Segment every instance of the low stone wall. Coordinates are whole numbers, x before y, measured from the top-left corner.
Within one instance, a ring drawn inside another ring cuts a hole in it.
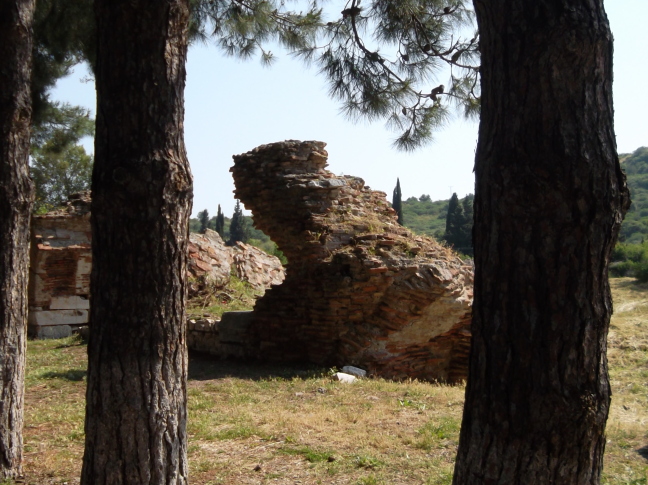
[[[224,312],[222,319],[205,318],[201,319],[189,319],[187,327],[187,342],[190,350],[213,355],[222,358],[243,359],[248,358],[247,350],[249,339],[248,334],[253,317],[253,312],[249,311]]]
[[[408,377],[455,382],[466,378],[471,316],[473,269],[455,254],[432,239],[415,235],[397,223],[397,217],[383,192],[373,191],[359,177],[337,176],[326,170],[327,156],[324,142],[287,141],[262,146],[234,158],[233,175],[236,188],[235,194],[252,213],[255,225],[271,237],[288,258],[286,279],[282,285],[272,287],[256,304],[247,333],[244,356],[277,361],[304,361],[325,365],[357,365],[377,375],[394,378]]]

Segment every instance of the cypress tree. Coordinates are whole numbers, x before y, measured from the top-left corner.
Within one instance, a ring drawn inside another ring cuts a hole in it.
[[[458,227],[461,221],[459,219],[463,217],[463,211],[456,193],[453,193],[449,202],[446,223],[446,228],[444,238],[446,242],[454,246],[457,242],[456,240],[458,232]]]
[[[228,241],[228,245],[234,245],[238,241],[247,242],[249,236],[242,210],[240,206],[240,202],[237,200],[230,226],[230,237]]]
[[[397,178],[397,183],[395,188],[393,192],[393,200],[392,205],[398,216],[398,223],[403,226],[404,222],[402,208],[402,194],[400,185],[399,178]]]
[[[453,193],[448,206],[448,212],[446,222],[446,231],[443,239],[457,250],[465,254],[472,255],[472,234],[473,218],[472,195],[468,196],[461,201],[458,198],[457,194]]]
[[[209,217],[208,210],[206,209],[198,213],[198,218],[200,222],[200,230],[199,230],[201,234],[204,234],[209,226]]]
[[[468,255],[473,255],[472,231],[473,227],[473,204],[474,196],[471,194],[464,198],[462,202],[463,216],[463,223],[460,228],[461,236],[461,240],[459,246],[462,252]]]
[[[215,231],[222,237],[220,238],[224,238],[224,229],[225,219],[223,213],[222,213],[220,204],[219,203],[216,219]]]

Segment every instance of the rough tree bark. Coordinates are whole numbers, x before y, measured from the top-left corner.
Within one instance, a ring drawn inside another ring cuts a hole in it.
[[[476,268],[472,350],[465,406],[454,478],[454,484],[576,484],[599,483],[605,442],[604,434],[610,399],[606,354],[606,341],[612,304],[608,281],[608,259],[630,199],[616,153],[612,101],[612,38],[602,0],[474,0],[481,37],[482,110],[475,169],[476,177],[474,240]]]
[[[33,190],[28,168],[31,112],[30,84],[31,72],[32,24],[35,0],[0,1],[0,280],[0,479],[18,477],[22,472],[22,441],[27,304],[27,294],[30,214],[33,202]]]
[[[185,67],[189,11],[188,0],[96,0],[95,5],[98,28],[98,53],[96,81],[98,99],[92,210],[93,251],[91,321],[86,418],[86,439],[81,482],[86,485],[119,484],[187,484],[186,441],[186,393],[187,359],[185,327],[186,260],[189,218],[192,200],[192,180],[183,139]]]

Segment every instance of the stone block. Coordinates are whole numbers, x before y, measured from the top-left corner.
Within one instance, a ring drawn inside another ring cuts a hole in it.
[[[68,325],[44,326],[34,326],[30,325],[28,328],[28,334],[32,337],[36,339],[57,339],[64,338],[68,337],[72,335],[72,328]]]
[[[339,372],[333,375],[334,379],[340,382],[345,383],[352,383],[356,381],[357,379],[355,376],[341,372]]]
[[[88,323],[88,310],[51,310],[49,311],[44,311],[30,312],[28,319],[29,325],[34,326],[45,326],[68,325],[80,325]]]
[[[342,368],[342,372],[348,374],[358,377],[366,377],[366,371],[362,369],[352,366],[345,366]]]
[[[78,309],[83,310],[87,310],[90,308],[90,304],[89,299],[81,296],[72,295],[68,296],[52,296],[49,308],[51,310],[74,310]]]

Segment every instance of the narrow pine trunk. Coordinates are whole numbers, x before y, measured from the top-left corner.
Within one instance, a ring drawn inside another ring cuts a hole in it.
[[[32,35],[32,24],[35,0],[22,0],[8,1],[2,0],[0,4],[0,278],[0,479],[18,477],[22,472],[22,442],[27,305],[28,258],[29,252],[29,222],[33,199],[33,189],[28,169],[31,108],[30,90]]]
[[[185,332],[186,253],[192,182],[183,140],[184,93],[188,19],[188,0],[129,1],[97,0],[95,4],[98,27],[98,53],[96,81],[98,99],[92,210],[93,251],[91,323],[86,419],[86,443],[81,482],[86,485],[121,484],[187,484],[186,439],[186,396],[187,356]]]
[[[613,125],[612,90],[612,39],[602,0],[474,0],[481,36],[482,72],[482,112],[476,160],[475,229],[475,290],[472,351],[461,434],[454,479],[454,484],[574,484],[599,483],[610,399],[606,354],[606,341],[612,305],[608,281],[609,256],[630,199],[618,160]]]

